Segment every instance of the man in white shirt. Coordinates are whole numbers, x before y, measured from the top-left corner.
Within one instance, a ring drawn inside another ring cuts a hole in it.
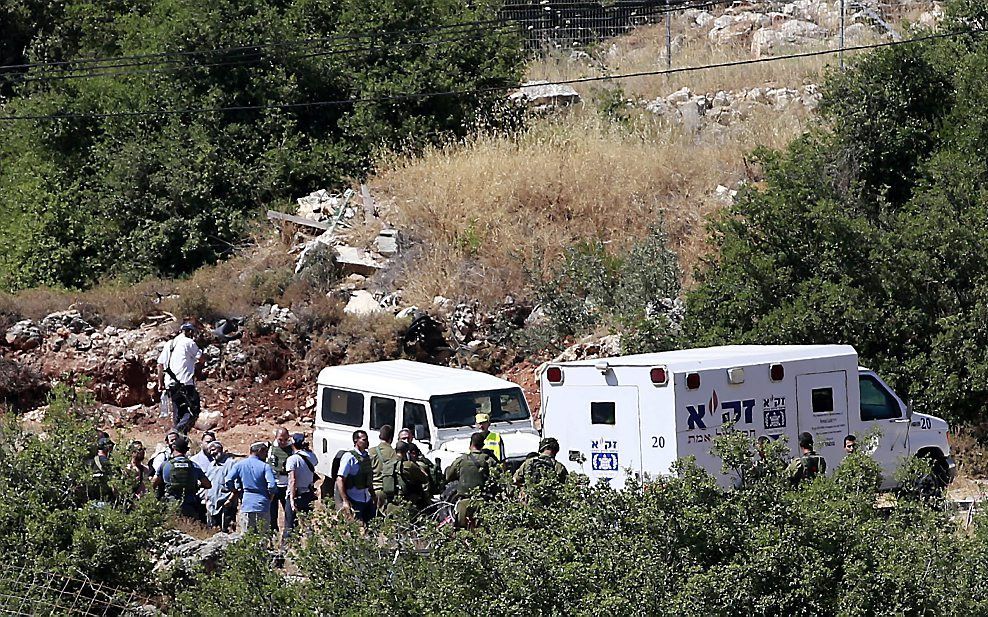
[[[162,395],[161,403],[163,414],[172,409],[174,428],[185,435],[194,426],[200,412],[200,398],[195,385],[194,377],[197,366],[204,362],[205,357],[193,339],[195,326],[187,320],[181,325],[179,334],[165,345],[158,359],[158,387]]]
[[[316,499],[315,487],[314,487],[318,458],[310,449],[303,433],[294,433],[292,437],[294,452],[287,460],[286,467],[289,478],[285,508],[285,515],[284,536],[288,536],[296,523],[298,513],[303,512],[307,513],[312,511],[312,506]]]

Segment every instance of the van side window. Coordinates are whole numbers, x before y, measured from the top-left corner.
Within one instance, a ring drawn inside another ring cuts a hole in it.
[[[812,409],[813,413],[832,413],[834,409],[833,390],[830,386],[823,388],[816,388],[812,389],[811,393]]]
[[[333,423],[356,427],[361,427],[363,423],[364,396],[360,393],[324,387],[322,397],[322,421],[329,423]]]
[[[431,433],[426,415],[425,405],[419,403],[405,402],[403,406],[403,411],[402,428],[406,428],[414,432],[416,425],[422,425],[425,429],[425,441],[431,441]]]
[[[894,397],[884,386],[871,376],[862,374],[859,379],[861,421],[867,421],[889,419],[901,417],[902,413],[898,402]]]
[[[614,425],[616,417],[615,402],[591,402],[590,408],[591,414],[591,424],[601,424]]]
[[[394,399],[371,396],[370,423],[370,430],[377,430],[386,425],[395,426],[396,412],[396,402]]]

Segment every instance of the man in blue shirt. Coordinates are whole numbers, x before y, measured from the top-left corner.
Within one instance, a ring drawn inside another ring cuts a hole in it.
[[[354,446],[353,450],[344,454],[340,461],[340,465],[336,481],[336,490],[340,497],[343,511],[350,513],[365,525],[376,515],[376,508],[371,491],[373,479],[373,470],[370,457],[367,451],[369,444],[367,433],[361,430],[356,430],[352,435]]]
[[[255,442],[250,447],[250,456],[236,464],[227,475],[226,484],[229,490],[236,493],[240,499],[241,504],[238,528],[242,531],[256,531],[263,533],[270,529],[270,511],[271,501],[277,490],[276,478],[271,466],[267,464],[268,446],[267,442]]]

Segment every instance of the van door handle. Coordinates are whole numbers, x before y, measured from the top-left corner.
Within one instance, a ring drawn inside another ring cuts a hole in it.
[[[902,418],[904,419],[892,419],[891,422],[894,423],[907,423],[911,421],[907,418]]]

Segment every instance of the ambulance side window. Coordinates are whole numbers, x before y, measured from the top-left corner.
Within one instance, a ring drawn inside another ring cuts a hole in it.
[[[861,421],[870,421],[897,418],[901,417],[902,412],[897,401],[892,394],[888,392],[886,388],[870,375],[861,375],[859,379],[860,403]]]
[[[615,402],[591,402],[590,407],[592,424],[599,424],[614,425],[616,416]]]
[[[813,413],[832,413],[834,409],[833,390],[830,386],[823,388],[815,388],[811,390],[812,409]]]

